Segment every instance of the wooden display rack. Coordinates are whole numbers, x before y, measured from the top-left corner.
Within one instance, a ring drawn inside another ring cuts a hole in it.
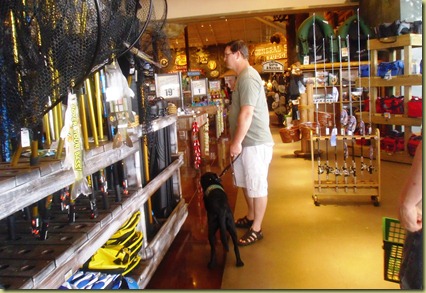
[[[312,169],[313,191],[312,197],[316,206],[320,206],[319,199],[320,196],[368,196],[373,202],[374,206],[380,206],[380,135],[379,130],[376,130],[376,134],[368,136],[352,135],[354,136],[336,136],[336,146],[330,146],[330,136],[316,136],[311,132],[310,144],[312,149],[319,153],[321,157],[316,156],[311,152]],[[372,145],[369,147],[364,146],[363,149],[370,149],[358,158],[354,153],[356,145],[368,141]],[[345,157],[344,147],[345,139],[347,146],[347,153]]]
[[[404,127],[404,150],[402,151],[389,154],[382,150],[382,160],[412,164],[413,157],[408,153],[407,144],[412,134],[411,126],[416,126],[420,127],[422,124],[422,118],[413,118],[408,116],[408,103],[412,96],[412,86],[422,86],[422,80],[423,76],[420,74],[412,74],[411,68],[413,57],[413,48],[422,48],[422,34],[408,34],[398,36],[379,39],[371,39],[368,43],[368,47],[371,52],[371,77],[357,78],[356,85],[366,85],[370,83],[371,89],[370,89],[372,121],[373,129],[380,125],[392,125],[400,127]],[[388,88],[393,94],[398,95],[404,90],[404,114],[376,113],[376,100],[379,95],[379,90]],[[379,63],[379,52],[387,53],[390,62],[402,58],[404,62],[404,75],[392,76],[392,79],[386,79],[376,76],[377,70]],[[370,113],[362,112],[363,117],[365,117]]]

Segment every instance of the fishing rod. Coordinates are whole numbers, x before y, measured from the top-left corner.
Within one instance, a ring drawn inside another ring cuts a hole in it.
[[[324,171],[324,167],[321,165],[321,161],[320,156],[321,158],[320,151],[320,139],[318,138],[316,139],[317,145],[317,151],[318,173],[318,189],[320,193],[321,191],[321,173],[322,175]]]
[[[363,180],[364,178],[364,170],[368,169],[367,168],[367,166],[364,161],[363,148],[363,147],[365,143],[365,137],[361,137],[361,144],[360,153],[361,151],[360,158],[360,166],[361,176]]]
[[[361,39],[360,30],[360,26],[359,7],[357,10],[357,19],[358,39],[358,74],[359,86],[361,89],[361,94],[359,98],[359,111],[360,115],[359,130],[360,135],[364,135],[365,131],[365,124],[362,118],[362,90],[363,90],[361,78],[361,46],[360,37]]]
[[[335,184],[336,192],[338,192],[338,176],[341,176],[341,172],[338,166],[337,153],[337,143],[335,143],[334,146],[334,156],[335,166],[333,174],[334,174],[335,178]]]
[[[350,114],[349,117],[347,130],[347,134],[351,136],[354,132],[356,128],[356,118],[353,114],[353,107],[352,90],[351,69],[350,61],[351,62],[350,54],[349,35],[347,35],[346,38],[347,51],[348,59],[348,78],[349,84],[348,88],[349,104],[349,110]]]
[[[368,171],[371,175],[373,173],[374,169],[375,169],[373,165],[374,149],[373,145],[374,143],[374,138],[372,137],[371,136],[370,141],[369,155],[370,161],[370,165],[368,167]]]
[[[325,79],[326,75],[326,64],[325,59],[326,61],[325,46],[325,38],[323,38],[323,70],[324,88],[324,93],[325,101],[324,99],[325,112],[328,113],[327,108],[327,99],[328,95],[327,90],[327,84]],[[325,130],[325,134],[328,135],[329,135],[329,129],[327,123],[327,119],[326,121]]]
[[[341,123],[341,135],[345,135],[345,126],[347,125],[348,121],[348,114],[345,108],[343,107],[342,106],[341,113],[340,121]],[[340,76],[339,77],[340,84],[341,86],[343,81],[342,72],[342,57],[341,38],[339,34],[338,38],[339,56]]]
[[[342,172],[344,177],[345,187],[345,192],[347,192],[347,190],[348,178],[350,174],[348,169],[347,166],[348,150],[347,141],[347,137],[344,137],[343,140],[344,159],[344,164],[342,168]]]
[[[357,190],[356,183],[357,185],[356,165],[355,156],[355,142],[356,138],[354,137],[352,137],[352,164],[351,169],[350,171],[353,177],[354,183],[354,192],[358,191]]]
[[[334,67],[334,63],[333,42],[333,36],[331,36],[331,47],[332,55],[331,53],[332,73],[331,82],[333,86],[332,88],[333,104],[333,127],[331,135],[330,145],[332,146],[336,146],[337,127],[336,122],[335,104],[338,100],[339,91],[338,91],[336,87],[337,79],[335,75]]]
[[[371,113],[372,109],[371,104],[371,98],[372,100],[371,93],[371,67],[370,58],[369,39],[369,35],[367,35],[367,42],[368,46],[367,51],[368,64],[369,68],[368,83],[369,104],[369,120],[368,131],[368,135],[371,135],[372,133],[372,128]]]
[[[316,122],[316,135],[319,136],[320,136],[318,121],[319,120],[318,116],[319,106],[317,96],[318,98],[317,81],[316,83],[317,73],[317,66],[316,47],[316,39],[315,20],[315,13],[313,13],[313,35],[314,59],[314,64],[315,84],[314,82],[315,88],[315,96],[316,98],[314,102],[315,102]]]
[[[329,164],[329,158],[328,147],[329,139],[327,138],[325,138],[326,150],[326,166],[325,164],[324,168],[326,172],[326,176],[327,182],[329,179],[329,175],[332,171],[333,173],[333,166],[332,168]]]

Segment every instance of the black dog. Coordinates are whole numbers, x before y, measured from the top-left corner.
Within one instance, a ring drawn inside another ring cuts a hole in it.
[[[211,257],[207,267],[212,268],[216,266],[216,254],[215,245],[216,239],[215,235],[218,229],[220,231],[220,237],[223,245],[226,251],[229,251],[229,247],[226,232],[228,232],[233,242],[236,259],[236,267],[245,266],[241,259],[237,243],[237,234],[232,211],[229,205],[226,193],[225,192],[221,183],[221,179],[215,173],[207,172],[202,175],[200,181],[204,194],[203,198],[205,207],[207,212],[208,226],[208,237],[211,248]]]

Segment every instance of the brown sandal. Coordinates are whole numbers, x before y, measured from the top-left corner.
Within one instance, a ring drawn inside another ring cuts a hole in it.
[[[238,243],[239,246],[245,246],[250,245],[258,241],[259,240],[263,239],[263,234],[261,230],[257,232],[250,228],[239,240]]]
[[[235,222],[235,226],[238,228],[250,228],[252,226],[253,222],[253,220],[249,220],[246,215],[245,217],[244,215],[244,217],[239,219]]]

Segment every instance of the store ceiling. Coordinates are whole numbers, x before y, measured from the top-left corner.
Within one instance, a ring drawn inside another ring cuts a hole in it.
[[[248,18],[247,14],[238,15],[238,14],[225,16],[227,17],[195,18],[183,21],[176,20],[172,21],[168,20],[165,29],[169,40],[169,44],[172,49],[181,49],[185,48],[185,27],[187,26],[188,43],[190,47],[197,47],[201,48],[223,44],[235,39],[242,39],[249,43],[257,44],[270,42],[270,37],[275,33],[280,32],[286,35],[286,21],[289,14],[306,13],[312,13],[313,11],[301,9],[285,11],[287,14],[277,14],[269,13],[265,15],[265,13],[260,14],[252,13]],[[336,7],[335,10],[343,10],[354,9],[354,3],[348,3],[347,7],[343,6]],[[327,11],[332,11],[334,7],[327,7]]]
[[[225,18],[217,20],[205,20],[198,22],[187,24],[187,30],[189,47],[205,47],[223,44],[235,39],[242,39],[249,43],[260,43],[269,42],[272,35],[280,30],[285,36],[285,22],[274,22],[273,16],[256,17],[246,18]],[[184,34],[185,25],[181,24],[168,23],[166,31],[169,37],[170,48],[177,49],[185,48],[185,32]]]

